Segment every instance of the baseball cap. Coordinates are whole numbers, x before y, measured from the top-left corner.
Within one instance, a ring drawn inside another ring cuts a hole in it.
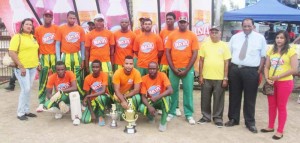
[[[90,21],[86,23],[89,24],[87,25],[94,24],[94,22]]]
[[[210,29],[210,31],[215,30],[220,31],[220,27],[218,26],[212,26]]]
[[[183,21],[188,22],[188,18],[185,16],[180,16],[178,21]]]
[[[100,13],[99,13],[95,15],[94,20],[103,19],[104,21],[104,15]]]
[[[53,12],[50,10],[45,10],[44,13],[44,15],[49,14],[49,15],[53,16]]]

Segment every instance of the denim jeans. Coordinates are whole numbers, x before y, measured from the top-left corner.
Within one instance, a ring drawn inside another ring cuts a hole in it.
[[[21,76],[21,72],[20,69],[14,69],[15,75],[17,78],[20,85],[21,91],[20,93],[18,106],[17,113],[18,116],[22,116],[26,113],[28,113],[30,112],[29,107],[30,97],[30,93],[32,86],[36,73],[37,69],[35,68],[27,68],[26,70],[26,74],[25,76]]]

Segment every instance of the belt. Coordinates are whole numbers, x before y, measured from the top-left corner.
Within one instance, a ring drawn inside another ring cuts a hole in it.
[[[230,64],[234,67],[241,68],[259,68],[257,67],[253,67],[249,66],[239,65],[232,63]]]

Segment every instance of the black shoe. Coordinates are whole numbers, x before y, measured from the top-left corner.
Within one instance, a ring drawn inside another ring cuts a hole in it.
[[[28,113],[26,114],[25,115],[25,116],[30,117],[36,117],[38,116],[32,113]]]
[[[281,137],[279,137],[275,135],[274,136],[273,134],[272,139],[277,140],[281,139],[283,136],[282,134]]]
[[[223,123],[221,122],[216,122],[215,125],[219,128],[223,127]]]
[[[29,119],[24,115],[20,116],[17,116],[18,119],[22,121],[27,120]]]
[[[5,88],[6,90],[10,91],[14,91],[14,87],[13,86],[9,86]]]
[[[238,123],[233,119],[232,119],[227,122],[225,124],[226,127],[231,127],[235,125],[239,125],[239,123]]]
[[[212,121],[209,121],[203,118],[202,118],[196,122],[198,123],[196,124],[203,124],[211,122]]]
[[[263,133],[274,132],[274,129],[269,130],[267,129],[261,129],[260,131]]]
[[[254,126],[246,126],[249,130],[250,131],[253,133],[258,133],[257,128]]]

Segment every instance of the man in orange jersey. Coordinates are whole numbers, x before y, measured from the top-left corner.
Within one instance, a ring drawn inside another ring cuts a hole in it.
[[[143,33],[135,39],[134,46],[134,48],[133,49],[138,58],[137,67],[142,76],[147,74],[147,68],[150,61],[159,62],[163,53],[163,46],[161,38],[157,35],[151,32],[152,24],[152,23],[151,19],[147,18],[145,19],[144,20],[144,33]]]
[[[176,15],[172,12],[168,12],[166,15],[166,21],[167,27],[160,32],[160,36],[163,41],[164,49],[164,53],[161,59],[160,66],[160,70],[161,72],[165,72],[168,76],[169,68],[167,60],[165,51],[166,49],[165,45],[167,41],[168,37],[169,34],[175,30],[174,26],[175,18],[176,20]],[[176,114],[177,116],[181,116],[181,112],[179,108],[179,103],[176,109]],[[160,112],[159,113],[160,115]]]
[[[141,100],[141,98],[139,94],[141,81],[142,81],[141,76],[138,70],[136,70],[133,66],[133,57],[131,56],[126,56],[124,62],[123,68],[118,69],[114,74],[113,78],[113,82],[115,93],[113,100],[116,101],[118,107],[121,103],[121,105],[123,109],[119,109],[119,110],[128,109],[128,99],[131,98],[132,103],[134,111],[135,110],[137,110],[140,104]]]
[[[98,60],[94,60],[91,65],[92,67],[92,73],[87,76],[84,81],[84,84],[83,88],[85,91],[86,95],[83,101],[83,104],[86,105],[88,100],[91,102],[92,109],[95,114],[99,117],[99,123],[98,121],[99,126],[104,126],[105,124],[105,119],[104,121],[105,114],[105,110],[110,100],[109,101],[109,96],[106,92],[106,88],[108,84],[108,77],[107,73],[102,72],[101,66],[101,62]],[[83,115],[82,122],[87,123],[91,122],[91,113],[87,112]],[[87,107],[86,110],[90,110]]]
[[[142,83],[141,90],[140,92],[142,96],[142,100],[143,104],[139,107],[139,111],[148,117],[148,118],[150,122],[154,122],[154,118],[156,110],[156,109],[160,109],[162,110],[162,114],[159,126],[159,131],[163,132],[164,131],[166,130],[167,122],[166,118],[169,110],[169,106],[170,98],[169,96],[173,91],[171,84],[168,78],[165,73],[161,72],[158,71],[158,64],[155,62],[150,62],[148,66],[148,72],[150,73],[142,77]]]
[[[172,12],[168,12],[166,15],[166,21],[167,27],[160,32],[160,36],[163,42],[164,49],[165,51],[165,45],[167,41],[168,37],[169,34],[175,30],[174,26],[175,18],[176,20],[176,15]],[[160,67],[160,71],[165,72],[167,75],[168,73],[168,69],[169,69],[167,60],[165,52],[164,53],[161,59]]]
[[[46,88],[47,92],[46,96],[48,100],[45,102],[44,107],[49,110],[46,111],[54,112],[55,114],[55,119],[61,119],[63,115],[64,114],[70,112],[70,107],[66,104],[70,104],[70,99],[69,94],[71,94],[71,92],[76,92],[77,90],[76,79],[75,74],[71,71],[67,71],[66,69],[66,65],[61,61],[57,61],[56,64],[55,69],[56,67],[56,73],[55,73],[50,76],[49,76]],[[73,122],[74,125],[78,125],[81,123],[80,122],[79,118],[75,118]],[[57,93],[56,92],[53,96],[53,87]],[[81,110],[80,104],[79,103],[79,107],[75,107]],[[79,94],[76,95],[79,96]],[[76,110],[72,111],[75,112],[75,111]]]
[[[121,30],[116,31],[114,34],[114,38],[116,42],[116,44],[114,56],[115,65],[114,66],[114,70],[116,70],[122,67],[122,65],[124,65],[125,56],[129,55],[132,56],[133,56],[133,44],[136,36],[135,35],[129,28],[129,19],[125,18],[123,18],[120,23],[121,29]]]
[[[80,98],[83,99],[84,91],[82,90],[83,82],[83,74],[85,54],[84,53],[85,50],[84,45],[85,34],[83,28],[76,24],[75,23],[77,19],[76,17],[76,13],[73,11],[69,11],[67,14],[67,24],[60,26],[55,38],[56,42],[56,57],[57,61],[63,61],[66,65],[67,70],[71,70],[75,73],[78,87],[78,91],[82,97]]]
[[[193,117],[194,108],[193,103],[193,92],[194,74],[194,70],[193,66],[195,61],[197,57],[199,47],[198,46],[198,42],[197,38],[195,34],[188,30],[188,21],[187,17],[179,17],[179,21],[178,23],[179,29],[174,31],[168,37],[166,48],[166,54],[170,69],[169,72],[169,76],[174,92],[171,96],[172,100],[170,109],[167,120],[169,121],[175,117],[176,113],[175,113],[178,102],[179,90],[178,92],[179,81],[182,80],[183,90],[183,103],[185,116],[189,123],[189,124],[194,125],[195,121]]]
[[[134,30],[135,35],[137,36],[141,35],[144,31],[144,27],[143,26],[145,17],[140,17],[139,20],[140,24],[140,28],[139,26],[138,28]],[[134,53],[134,67],[137,68],[137,57]]]
[[[46,95],[46,87],[49,73],[55,72],[55,64],[56,60],[55,53],[55,34],[58,30],[58,26],[52,24],[53,16],[53,12],[50,10],[45,10],[43,15],[44,21],[44,25],[42,25],[36,28],[35,32],[35,36],[40,47],[39,46],[40,67],[37,69],[40,70],[39,77],[39,94],[38,92],[39,105],[37,109],[35,110],[38,112],[42,112],[43,110],[43,104],[45,103]]]
[[[114,63],[114,56],[113,58],[114,51],[114,47],[115,43],[114,36],[112,32],[104,28],[104,18],[103,14],[96,14],[95,18],[94,16],[95,29],[88,33],[86,37],[85,48],[86,46],[86,69],[89,73],[91,70],[90,65],[92,61],[96,60],[100,60],[102,65],[102,71],[106,73],[108,73],[109,77],[108,86],[109,94],[113,96],[113,86],[111,82],[112,78],[113,71],[112,66]]]

